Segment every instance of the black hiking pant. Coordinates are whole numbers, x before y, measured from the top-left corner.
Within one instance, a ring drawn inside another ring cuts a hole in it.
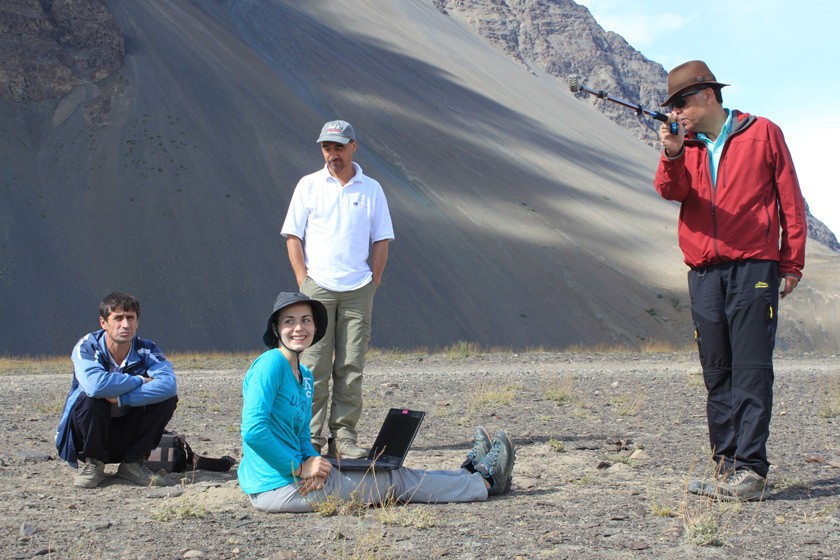
[[[748,260],[720,264],[689,271],[688,280],[695,334],[707,392],[707,417],[711,447],[716,461],[727,472],[747,466],[763,477],[767,476],[769,465],[766,448],[772,409],[774,375],[772,358],[778,317],[779,283],[777,261]]]
[[[105,463],[137,462],[148,457],[151,451],[159,445],[164,429],[173,415],[179,398],[175,396],[162,402],[141,407],[131,407],[125,416],[112,418],[110,403],[104,399],[88,397],[85,393],[81,393],[71,412],[70,425],[79,459],[96,459]]]

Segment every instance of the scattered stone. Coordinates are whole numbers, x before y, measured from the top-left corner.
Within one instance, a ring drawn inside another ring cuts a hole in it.
[[[185,488],[181,486],[171,486],[167,487],[156,487],[149,490],[147,495],[151,498],[172,498],[180,496],[185,493]]]
[[[623,462],[617,462],[609,467],[610,474],[622,473],[633,470],[633,467]]]
[[[561,544],[563,541],[563,534],[559,531],[552,531],[543,535],[540,539],[543,542],[550,544]]]
[[[182,555],[182,559],[206,558],[206,553],[200,550],[189,550]]]
[[[52,457],[48,454],[41,451],[29,450],[23,450],[18,452],[18,457],[22,462],[27,463],[32,463],[49,461]]]
[[[264,560],[294,560],[297,556],[294,551],[286,550],[281,550],[275,552]]]
[[[20,527],[19,532],[21,537],[27,538],[33,535],[37,530],[35,526],[27,522],[23,522]]]

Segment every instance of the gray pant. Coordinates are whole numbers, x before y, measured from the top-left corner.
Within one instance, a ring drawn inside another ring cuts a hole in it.
[[[382,470],[374,472],[356,471],[340,471],[334,468],[330,473],[323,490],[302,496],[294,483],[277,489],[249,496],[252,505],[258,509],[269,513],[284,512],[300,513],[313,511],[313,506],[319,502],[325,501],[329,494],[347,500],[355,499],[369,505],[383,503],[389,496],[401,502],[422,503],[436,503],[486,501],[488,494],[482,475],[464,470],[447,470],[425,471],[403,467],[395,470]]]

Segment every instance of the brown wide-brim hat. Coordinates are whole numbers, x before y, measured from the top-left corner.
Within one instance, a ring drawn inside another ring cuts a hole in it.
[[[717,81],[714,75],[704,61],[694,60],[682,64],[672,69],[668,74],[668,96],[661,106],[669,106],[675,96],[690,88],[714,86],[724,87],[729,85]]]

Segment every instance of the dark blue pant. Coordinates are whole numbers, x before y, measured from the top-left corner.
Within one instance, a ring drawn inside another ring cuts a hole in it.
[[[178,400],[177,396],[156,404],[130,408],[127,415],[113,419],[110,414],[110,405],[107,400],[88,397],[85,393],[81,393],[71,413],[70,423],[78,459],[96,459],[105,463],[136,462],[145,458],[158,446],[164,430],[175,411]]]
[[[769,467],[766,450],[772,406],[774,376],[772,359],[778,317],[779,281],[776,261],[749,260],[714,265],[704,269],[690,271],[688,277],[691,306],[697,344],[707,390],[707,413],[710,441],[715,459],[726,470],[748,467],[766,478]]]

